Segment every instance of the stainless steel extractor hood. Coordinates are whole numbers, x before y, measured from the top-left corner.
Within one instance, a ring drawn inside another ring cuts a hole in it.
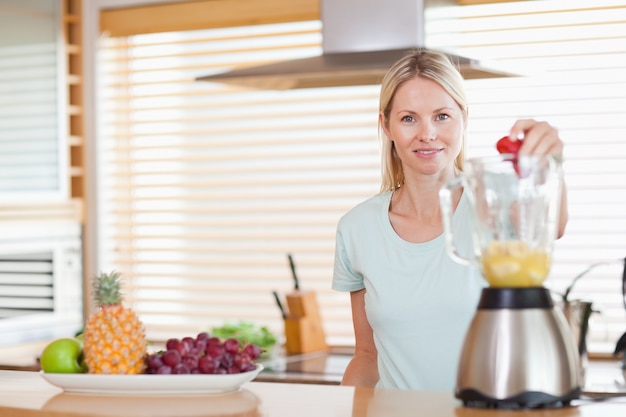
[[[316,57],[286,61],[267,65],[235,70],[229,72],[199,77],[199,81],[219,82],[257,88],[282,90],[300,88],[325,87],[378,84],[389,67],[398,59],[410,50],[425,47],[424,18],[426,7],[436,7],[447,1],[440,0],[320,0],[323,55]],[[506,71],[481,65],[479,61],[448,53],[466,79],[506,77],[515,75]]]

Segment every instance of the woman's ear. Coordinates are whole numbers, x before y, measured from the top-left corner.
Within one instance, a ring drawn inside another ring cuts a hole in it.
[[[382,112],[380,112],[379,115],[379,125],[388,140],[393,141],[392,137],[388,128],[388,120],[387,120]]]

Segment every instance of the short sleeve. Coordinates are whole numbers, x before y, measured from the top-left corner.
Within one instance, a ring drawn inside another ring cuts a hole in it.
[[[344,233],[342,229],[344,225],[343,226],[341,220],[337,229],[336,238],[335,254],[332,289],[339,291],[346,292],[358,291],[364,288],[364,283],[362,275],[356,272],[352,269],[348,249],[351,242],[347,241]]]

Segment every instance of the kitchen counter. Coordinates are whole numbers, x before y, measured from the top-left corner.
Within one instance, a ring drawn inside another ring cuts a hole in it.
[[[261,362],[265,367],[264,371],[257,377],[255,381],[268,382],[282,382],[339,385],[346,367],[351,358],[351,351],[332,349],[328,352],[324,351],[298,355],[279,355]],[[626,395],[626,385],[624,381],[624,373],[621,369],[619,360],[608,360],[596,359],[589,361],[586,371],[584,394],[590,396],[615,395]]]
[[[267,359],[260,361],[264,366],[263,372],[256,377],[255,382],[269,382],[332,385],[339,385],[346,367],[352,356],[353,348],[339,347],[333,347],[326,351],[314,352],[295,355],[287,355],[283,352],[279,351]],[[620,362],[614,359],[594,359],[589,361],[586,373],[584,394],[590,396],[615,395],[626,395],[626,387],[624,383],[624,374],[620,368]],[[11,370],[37,371],[39,368],[36,363],[36,358],[46,343],[34,343],[17,347],[0,349],[0,369]]]
[[[352,352],[337,351],[332,349],[329,351],[313,352],[304,354],[288,355],[283,354],[275,355],[271,358],[259,361],[264,365],[264,370],[256,379],[257,381],[266,382],[316,383],[316,384],[339,385],[342,379],[345,370],[352,356]]]
[[[286,417],[318,417],[322,416],[373,417],[406,417],[420,415],[438,417],[514,417],[522,415],[526,417],[605,417],[626,415],[626,398],[618,397],[603,401],[582,401],[578,404],[562,408],[530,410],[525,411],[467,408],[454,398],[452,393],[442,392],[392,390],[357,388],[342,386],[253,382],[246,383],[239,391],[224,394],[173,396],[100,395],[63,393],[60,389],[49,384],[35,371],[0,371],[0,416],[25,417],[127,417],[154,416],[189,417],[193,416]]]

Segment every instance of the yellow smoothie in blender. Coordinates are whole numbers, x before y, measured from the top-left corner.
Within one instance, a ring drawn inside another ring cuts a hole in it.
[[[541,249],[531,249],[527,243],[522,241],[492,241],[482,252],[481,260],[484,277],[492,287],[540,287],[547,276],[550,269],[551,259],[549,254]]]

